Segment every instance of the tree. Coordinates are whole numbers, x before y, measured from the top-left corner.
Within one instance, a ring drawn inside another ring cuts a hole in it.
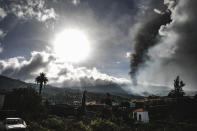
[[[26,120],[35,120],[45,118],[47,115],[47,110],[43,104],[42,105],[42,100],[40,95],[38,94],[34,88],[30,87],[26,88],[19,88],[15,89],[7,95],[6,96],[4,106],[4,110],[15,110],[17,115],[18,114],[21,117]]]
[[[47,78],[45,73],[41,72],[43,73],[39,73],[41,74],[35,78],[36,83],[39,84],[40,84],[39,91],[39,95],[41,95],[42,89],[44,84],[44,87],[48,81],[48,78]]]
[[[86,90],[83,92],[82,103],[82,113],[86,113],[86,95],[87,91]]]
[[[105,104],[111,106],[112,106],[111,94],[110,93],[106,93]]]
[[[176,98],[183,97],[185,93],[182,88],[183,86],[184,88],[185,84],[182,80],[181,81],[178,75],[174,81],[174,89],[169,92],[168,96],[171,97]]]
[[[196,99],[197,101],[197,94],[195,94],[194,99]]]

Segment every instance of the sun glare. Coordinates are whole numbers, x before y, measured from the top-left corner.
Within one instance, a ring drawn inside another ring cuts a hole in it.
[[[88,39],[85,33],[79,30],[75,29],[65,29],[65,30],[58,34],[56,36],[54,43],[54,50],[57,56],[69,62],[79,62],[86,59],[88,57],[90,50],[89,40]]]

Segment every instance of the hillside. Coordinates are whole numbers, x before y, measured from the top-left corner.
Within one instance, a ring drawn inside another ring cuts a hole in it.
[[[14,88],[23,88],[28,86],[28,84],[22,81],[10,78],[9,78],[5,76],[0,75],[0,89],[3,90],[12,90]]]
[[[98,100],[104,98],[106,93],[109,93],[113,95],[113,96],[117,96],[118,99],[124,99],[133,98],[137,96],[129,94],[124,90],[122,89],[120,85],[111,83],[112,84],[105,85],[101,85],[82,87],[84,88],[70,87],[64,87],[60,88],[51,86],[52,85],[47,85],[43,90],[43,97],[49,98],[50,99],[54,98],[60,102],[66,102],[70,103],[75,100],[80,100],[83,91],[85,88],[88,92],[88,99],[91,100]],[[4,76],[0,76],[0,90],[9,91],[15,88],[24,88],[29,86],[34,87],[37,91],[39,86],[35,84],[31,83],[26,83],[22,81],[10,78]]]

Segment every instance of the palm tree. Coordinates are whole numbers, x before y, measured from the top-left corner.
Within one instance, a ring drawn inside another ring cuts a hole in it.
[[[35,78],[36,83],[39,84],[40,84],[39,93],[39,95],[41,95],[42,89],[44,84],[44,87],[48,81],[48,78],[47,78],[45,73],[41,72],[43,73],[39,73],[41,74]]]

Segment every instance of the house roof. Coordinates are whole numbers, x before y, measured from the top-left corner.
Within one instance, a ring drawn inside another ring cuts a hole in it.
[[[133,111],[134,112],[142,112],[146,111],[142,108],[140,108]]]

